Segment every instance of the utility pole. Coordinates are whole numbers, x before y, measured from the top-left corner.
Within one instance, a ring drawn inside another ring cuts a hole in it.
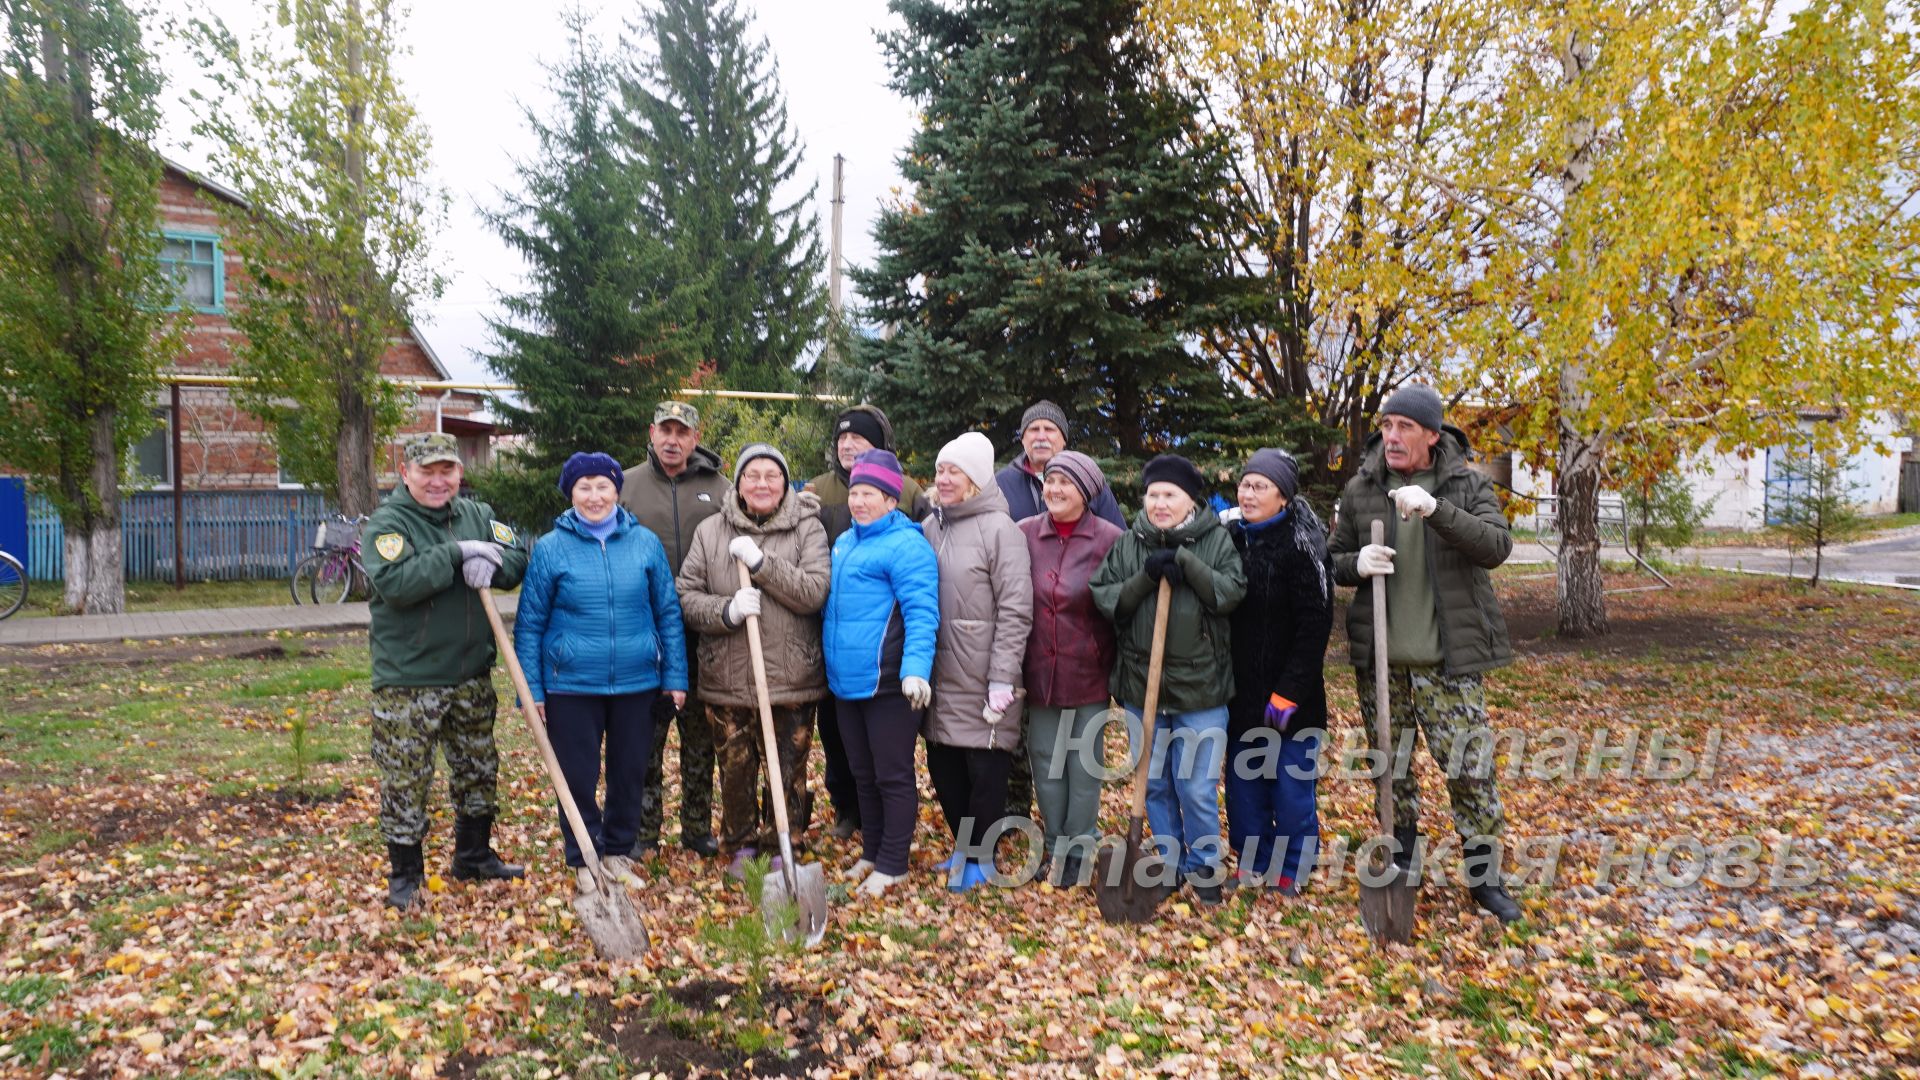
[[[834,165],[831,228],[830,271],[830,308],[834,319],[837,323],[843,314],[842,257],[842,230],[844,199],[844,155],[836,154],[833,159]]]

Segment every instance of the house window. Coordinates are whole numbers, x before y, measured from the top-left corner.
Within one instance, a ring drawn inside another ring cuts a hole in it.
[[[141,484],[166,486],[172,483],[171,409],[154,407],[152,414],[158,424],[133,447],[132,466],[135,477]]]
[[[174,282],[174,307],[217,312],[224,308],[224,276],[218,238],[212,235],[168,232],[163,234],[159,257],[162,269]]]

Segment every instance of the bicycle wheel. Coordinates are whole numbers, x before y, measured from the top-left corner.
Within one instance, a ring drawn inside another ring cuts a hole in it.
[[[24,568],[18,560],[4,552],[0,552],[0,619],[7,618],[19,610],[24,604],[27,596],[28,584]]]
[[[318,602],[314,597],[314,577],[326,556],[326,552],[314,552],[303,557],[296,565],[290,579],[290,589],[295,605],[311,602]]]
[[[322,552],[311,578],[310,586],[313,603],[341,603],[346,601],[352,589],[354,573],[351,556],[342,550]]]

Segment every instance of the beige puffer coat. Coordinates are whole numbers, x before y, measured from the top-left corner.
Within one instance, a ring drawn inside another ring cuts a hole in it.
[[[1032,619],[1032,579],[1026,539],[1007,513],[1007,501],[995,484],[954,507],[938,507],[921,525],[938,558],[941,619],[932,674],[933,698],[923,729],[928,740],[955,747],[1018,750],[1021,735],[1022,703],[1019,696],[997,724],[989,724],[984,715],[990,682],[1006,683],[1020,690],[1025,649]]]
[[[727,492],[721,512],[700,522],[676,581],[685,625],[699,634],[698,698],[707,705],[757,707],[749,642],[745,627],[727,624],[724,611],[740,585],[738,563],[727,551],[733,538],[750,535],[766,557],[752,583],[762,591],[761,631],[771,702],[780,706],[817,701],[827,695],[820,615],[827,595],[832,565],[825,530],[818,518],[819,501],[810,493],[789,492],[772,517],[759,524],[745,513],[735,492]]]

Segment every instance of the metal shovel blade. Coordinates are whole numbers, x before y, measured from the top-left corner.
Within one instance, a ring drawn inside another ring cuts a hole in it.
[[[604,959],[615,961],[635,960],[645,955],[649,948],[649,939],[645,927],[626,890],[608,876],[594,877],[596,889],[578,889],[573,900],[573,908],[596,950]]]
[[[792,940],[802,940],[807,948],[817,946],[824,937],[828,920],[826,885],[823,869],[816,863],[807,863],[792,869],[793,881],[790,885],[787,872],[769,874],[763,884],[761,902],[763,916],[769,928]]]
[[[1177,889],[1178,879],[1175,869],[1158,849],[1146,850],[1142,844],[1143,822],[1136,816],[1130,820],[1126,843],[1121,847],[1104,845],[1096,855],[1093,884],[1097,907],[1104,921],[1117,924],[1152,922],[1157,908]]]
[[[1383,867],[1370,868],[1367,875],[1379,884],[1361,882],[1360,911],[1363,923],[1370,936],[1379,944],[1395,943],[1404,944],[1411,942],[1414,928],[1417,888],[1411,881],[1408,869],[1390,861]]]

